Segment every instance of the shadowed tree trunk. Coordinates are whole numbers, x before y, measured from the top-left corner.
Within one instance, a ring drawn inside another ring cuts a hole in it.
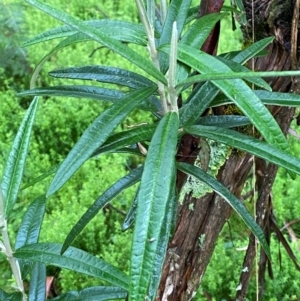
[[[231,206],[215,193],[209,193],[199,199],[195,199],[190,195],[186,195],[182,205],[178,209],[177,223],[174,235],[169,244],[158,294],[157,300],[180,301],[191,300],[196,293],[210,260],[219,235],[224,225],[232,213]],[[291,28],[294,15],[294,4],[289,0],[258,1],[254,0],[254,6],[252,11],[252,1],[244,2],[249,26],[243,28],[244,38],[252,40],[252,27],[255,32],[255,41],[264,37],[275,35],[275,40],[268,48],[268,55],[254,61],[254,70],[289,70],[297,66],[295,49],[291,52],[293,44],[297,43],[297,36],[291,37]],[[265,232],[267,239],[269,239],[271,230],[280,236],[273,217],[272,204],[270,193],[277,171],[277,167],[255,158],[257,199],[257,221]],[[246,154],[242,157],[234,152],[219,171],[217,178],[236,196],[239,198],[248,175],[253,166],[253,157]],[[237,291],[236,300],[244,300],[248,286],[255,256],[255,239],[252,234],[249,239],[249,245],[243,265],[240,270],[247,266],[248,272],[241,273],[240,284],[241,290]],[[198,151],[197,147],[199,142],[196,138],[186,135],[182,139],[178,152],[178,161],[192,163]],[[290,108],[276,107],[269,108],[286,135],[294,114],[294,110]],[[285,77],[268,80],[274,91],[283,91],[298,90],[297,83],[293,84],[292,79]],[[223,0],[202,0],[199,10],[199,16],[214,12],[218,12],[223,4]],[[215,54],[218,41],[220,24],[217,24],[202,49],[208,53]],[[263,296],[264,277],[267,261],[265,254],[261,252],[259,272],[260,282],[260,296]],[[185,180],[185,175],[178,172],[177,188],[179,192]],[[204,237],[203,241],[199,245],[199,237]],[[194,211],[190,210],[190,204],[194,205]],[[252,24],[252,16],[255,16],[253,27]],[[269,265],[269,273],[272,278],[271,268]],[[218,114],[219,110],[214,113]]]

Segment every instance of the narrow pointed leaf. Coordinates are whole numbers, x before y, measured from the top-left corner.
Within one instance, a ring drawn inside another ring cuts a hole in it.
[[[29,291],[29,301],[42,301],[46,299],[46,267],[44,263],[34,263],[33,268],[31,273]]]
[[[228,145],[241,150],[252,154],[284,168],[296,174],[300,175],[300,160],[285,152],[265,142],[229,129],[212,126],[206,126],[196,125],[187,127],[183,130],[188,133],[199,136],[214,140]]]
[[[180,110],[180,122],[181,126],[193,124],[205,111],[209,106],[212,101],[217,95],[219,93],[219,89],[213,85],[209,81],[203,85],[197,85],[188,98],[186,103]]]
[[[27,111],[20,126],[5,166],[1,185],[4,199],[5,211],[6,219],[8,218],[16,202],[17,198],[18,191],[19,191],[22,178],[29,145],[30,136],[36,113],[38,104],[38,99],[39,98],[35,97]]]
[[[94,287],[91,287],[84,289],[80,291],[71,291],[65,294],[59,296],[50,300],[55,301],[87,301],[85,300],[92,301],[101,301],[112,300],[121,299],[125,300],[125,299],[127,295],[127,291],[122,288],[118,287],[104,286],[98,286]]]
[[[109,188],[92,204],[75,225],[68,234],[62,247],[61,253],[64,253],[71,244],[81,232],[84,228],[96,215],[99,211],[101,209],[124,190],[138,182],[141,178],[142,172],[144,167],[142,166],[135,169],[125,176],[116,182]]]
[[[226,16],[226,14],[217,13],[213,13],[204,16],[198,19],[187,29],[179,43],[189,45],[195,48],[200,49],[206,40],[208,36],[214,27],[216,23]]]
[[[60,78],[76,79],[83,80],[89,80],[114,84],[121,85],[136,89],[146,87],[153,86],[157,86],[154,82],[145,77],[134,72],[128,71],[124,69],[112,67],[102,66],[92,65],[94,66],[75,67],[52,71],[48,73],[53,77]]]
[[[146,45],[146,35],[142,25],[124,21],[107,19],[97,20],[83,21],[83,25],[91,26],[99,29],[107,35],[113,35],[115,39],[122,39],[125,41],[139,44]],[[62,38],[72,36],[78,32],[69,26],[62,26],[52,29],[48,30],[34,37],[27,40],[21,47],[25,47],[50,40],[58,38]]]
[[[23,301],[23,296],[21,292],[16,292],[11,294],[10,295],[9,293],[5,299],[1,299],[1,301]]]
[[[130,93],[125,96],[118,102],[105,111],[98,117],[94,121],[83,134],[80,139],[70,152],[66,158],[61,164],[51,184],[47,193],[48,196],[54,193],[65,184],[65,183],[88,158],[92,155],[94,151],[104,143],[113,131],[127,116],[131,111],[139,105],[142,101],[150,96],[157,89],[154,87],[137,90]]]
[[[245,82],[240,79],[225,80],[212,80],[211,82],[223,92],[228,98],[232,100],[239,109],[248,117],[251,122],[268,142],[284,150],[288,148],[287,142],[279,126],[269,111]],[[219,72],[232,72],[230,68],[212,56],[186,45],[179,45],[178,50],[178,59],[203,74],[211,74]],[[170,48],[166,46],[161,47],[166,51]]]
[[[219,115],[221,116],[215,115],[210,115],[212,116],[207,116],[201,117],[197,120],[197,124],[201,125],[212,126],[217,126],[226,128],[239,127],[251,124],[251,123],[248,118],[244,116],[232,115]]]
[[[274,37],[269,37],[265,38],[256,42],[240,52],[235,56],[234,56],[233,60],[238,63],[243,64],[244,64],[248,61],[266,48],[274,39]]]
[[[141,126],[125,131],[124,131],[111,135],[102,146],[95,150],[91,156],[95,156],[106,152],[113,152],[121,148],[135,144],[139,142],[148,141],[150,141],[154,133],[157,126],[156,124],[150,124],[152,125],[147,125]]]
[[[154,67],[150,61],[146,59],[130,48],[110,36],[105,34],[98,29],[91,26],[87,25],[73,17],[46,4],[36,0],[24,0],[28,3],[36,7],[57,19],[72,27],[72,28],[85,34],[94,40],[98,42],[112,50],[122,56],[129,61],[136,65],[162,83],[167,84],[165,77]]]
[[[169,112],[162,118],[152,139],[147,155],[138,196],[138,203],[135,226],[133,237],[130,274],[131,282],[129,296],[130,301],[137,300],[135,301],[144,300],[147,293],[154,266],[154,262],[157,251],[159,238],[168,206],[167,205],[172,192],[175,174],[174,169],[178,127],[178,115],[173,112]]]
[[[135,220],[137,208],[137,203],[138,199],[137,199],[139,191],[139,187],[136,192],[135,196],[132,202],[128,212],[126,216],[122,225],[122,231],[125,231],[129,229],[134,222]]]
[[[62,256],[60,253],[62,246],[61,244],[41,243],[36,244],[27,245],[15,251],[14,255],[15,257],[29,260],[36,262],[41,262],[50,265],[68,269],[80,273],[98,278],[125,289],[128,289],[128,285],[129,279],[127,275],[112,265],[88,253],[76,248],[70,247]]]
[[[28,208],[24,215],[16,237],[15,250],[25,245],[30,244],[37,243],[38,241],[44,215],[46,206],[46,198],[44,194],[32,202]],[[22,276],[22,279],[24,279],[32,268],[32,263],[27,261],[19,260],[19,263]]]
[[[272,92],[261,90],[254,90],[255,94],[259,97],[264,104],[272,105],[285,106],[290,106],[295,107],[300,106],[300,98],[298,94],[288,93],[276,92]],[[218,95],[213,101],[211,104],[212,106],[216,106],[228,104],[232,103],[232,101],[222,94],[223,95]]]
[[[158,245],[155,259],[150,283],[149,288],[148,297],[151,301],[155,300],[161,277],[162,273],[162,270],[165,259],[171,231],[173,226],[174,215],[176,214],[177,204],[177,198],[175,194],[175,185],[174,188],[174,195],[169,198],[168,207],[160,234],[158,240]]]
[[[33,95],[42,96],[61,96],[81,98],[88,98],[98,100],[111,102],[115,102],[119,99],[124,96],[124,93],[118,90],[111,89],[105,88],[101,88],[93,86],[79,85],[72,85],[68,86],[56,86],[41,88],[37,88],[21,92],[17,95],[22,96],[29,96]]]
[[[177,25],[178,37],[180,37],[182,31],[185,24],[185,22],[191,2],[191,0],[173,0],[170,4],[168,10],[166,19],[164,24],[162,33],[159,41],[159,45],[168,44],[171,42],[172,28],[174,22],[176,21]],[[164,53],[159,53],[160,68],[163,73],[167,72],[169,61],[168,55]]]
[[[183,163],[177,163],[177,165],[180,170],[197,178],[201,181],[208,185],[217,193],[224,198],[239,215],[248,227],[257,238],[270,260],[271,256],[269,246],[266,240],[263,232],[247,209],[240,200],[235,197],[227,188],[213,177],[208,174],[199,168],[189,164]]]

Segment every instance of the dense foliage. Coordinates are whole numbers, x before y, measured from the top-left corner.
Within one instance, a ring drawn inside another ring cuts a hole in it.
[[[56,167],[67,155],[84,131],[102,112],[109,109],[109,103],[85,99],[79,100],[67,97],[61,99],[50,95],[52,91],[40,92],[36,90],[26,94],[47,94],[51,96],[39,103],[39,109],[36,117],[23,179],[23,185],[29,184],[36,179],[37,175]],[[132,172],[138,168],[143,161],[140,156],[136,157],[130,153],[127,157],[114,154],[94,157],[86,162],[75,174],[61,190],[48,200],[39,242],[50,242],[63,243],[70,230],[86,210],[88,210],[95,199],[121,177],[128,172]],[[124,216],[134,198],[135,191],[138,187],[133,186],[128,192],[117,197],[112,206],[103,207],[102,213],[92,219],[81,234],[76,233],[77,238],[73,244],[76,248],[87,251],[92,254],[97,255],[113,265],[123,271],[131,271],[131,275],[134,276],[134,267],[130,267],[130,246],[128,241],[132,239],[131,230],[121,233],[121,226],[124,220]],[[224,230],[211,265],[211,269],[207,272],[201,289],[217,299],[222,298],[229,298],[235,288],[233,280],[237,275],[233,266],[231,276],[227,270],[237,259],[241,261],[243,255],[235,251],[236,246],[242,246],[247,243],[239,230],[241,221],[237,221],[238,225],[234,230],[233,239],[227,237],[229,229]],[[141,72],[123,59],[116,61],[113,51],[101,48],[97,49],[98,45],[93,42],[84,42],[86,43],[73,45],[71,55],[68,47],[51,57],[51,70],[64,68],[68,66],[102,64],[129,69],[144,76],[147,69]],[[31,100],[26,101],[17,99],[15,93],[8,89],[12,82],[9,74],[2,92],[5,97],[2,108],[1,139],[2,158],[8,157],[9,151],[8,142],[12,141],[22,117],[22,107],[26,107]],[[173,143],[172,147],[174,155],[177,141],[177,131],[172,127],[176,125],[175,113],[166,113],[167,118],[161,118],[162,116],[155,111],[154,117],[147,111],[138,111],[134,112],[125,120],[116,125],[116,132],[132,130],[145,121],[156,123],[161,119],[159,131],[156,135],[166,135]],[[123,5],[121,9],[116,2],[109,1],[104,3],[105,9],[98,7],[94,2],[89,10],[83,10],[79,3],[70,3],[71,14],[83,19],[95,19],[102,18],[105,11],[111,17],[126,16],[126,21],[138,21],[134,2],[130,2],[129,6]],[[253,153],[258,154],[283,166],[293,172],[299,173],[299,169],[286,162],[282,162],[278,158],[284,154],[275,146],[286,145],[285,141],[279,136],[275,126],[269,118],[269,122],[274,126],[274,137],[257,120],[262,117],[253,117],[254,112],[248,112],[246,107],[242,104],[236,103],[243,107],[250,121],[256,123],[263,136],[273,144],[274,148],[265,145],[252,149]],[[11,236],[18,230],[21,218],[33,199],[45,193],[50,183],[48,179],[36,183],[28,188],[21,189],[14,209],[10,212],[9,217]],[[71,290],[78,290],[91,286],[102,284],[98,279],[71,273],[67,271],[49,267],[48,274],[60,275],[61,279],[57,285],[57,291],[67,292]],[[276,208],[282,208],[282,212],[279,216],[282,224],[286,219],[297,218],[297,212],[292,204],[296,193],[294,188],[292,192],[289,187],[295,187],[294,183],[290,186],[286,184],[287,172],[282,171],[276,188],[291,196],[291,201]],[[260,231],[256,226],[248,213],[239,207],[233,196],[227,195],[226,191],[212,180],[200,174],[200,178],[207,182],[212,181],[214,189],[219,190],[243,217],[247,223],[256,233],[264,245],[264,240],[260,235]],[[184,130],[196,134],[200,129],[204,132],[200,134],[214,140],[214,134],[218,133],[218,129],[212,126],[212,132],[205,127],[189,126]],[[197,70],[196,65],[188,55],[188,51],[194,52],[193,49],[182,46],[179,53],[181,62]],[[61,85],[66,80],[56,79],[49,79],[43,71],[37,83],[44,87],[50,85]],[[7,285],[7,279],[10,274],[4,255],[2,261],[4,289],[8,292],[12,291]],[[170,165],[169,170],[173,172],[174,165],[173,156],[170,156],[170,142],[164,146],[168,150],[163,161],[164,170],[168,161]],[[44,251],[37,246],[30,249],[25,246],[23,256],[21,251],[17,254],[21,257],[33,259],[29,253],[36,250],[34,257],[38,258],[37,254]],[[148,141],[143,147],[148,147],[148,152],[155,155],[156,147],[150,148],[154,140],[150,143],[153,130],[150,130],[143,140]],[[268,300],[273,296],[280,298],[288,298],[277,291],[278,283],[270,284],[270,293]],[[187,119],[180,119],[183,124],[191,124],[199,119],[199,115],[194,116],[186,115],[183,110],[179,113]],[[232,101],[236,101],[235,97],[238,90],[230,94],[226,86],[218,86]],[[289,290],[283,290],[291,297],[297,295],[296,287],[289,284]],[[125,291],[121,290],[112,291],[110,299],[118,296],[124,298]],[[230,140],[237,136],[229,131],[223,131],[221,135],[228,134],[228,141],[220,141],[224,143],[232,143]],[[140,263],[148,265],[151,260],[160,264],[162,259],[155,259],[153,255]],[[240,140],[234,141],[232,146],[246,150],[241,146],[244,139],[241,135]],[[269,158],[265,151],[270,149],[279,154],[277,158]],[[197,170],[186,166],[180,168],[197,176]],[[227,256],[228,260],[225,268],[219,265],[219,259]],[[160,271],[151,275],[154,287],[159,278]],[[249,52],[249,58],[257,53],[263,46],[258,46]],[[29,52],[29,61],[37,62],[36,53]],[[285,269],[281,279],[286,278],[288,273],[294,274],[292,268]],[[147,289],[143,283],[136,283],[136,289],[140,288],[145,293]],[[153,171],[157,170],[158,166],[145,165],[149,167],[149,172],[153,177]],[[51,194],[61,186],[61,177],[58,184],[53,184]],[[163,246],[167,243],[168,232],[172,229],[162,229],[167,233],[161,233],[165,236]],[[17,118],[9,120],[4,116],[9,116],[12,112],[17,112]],[[152,236],[143,241],[155,246],[155,241]],[[55,245],[49,246],[53,249],[53,254],[59,254],[59,249]],[[124,279],[119,279],[121,287],[127,288],[126,280],[123,284]],[[234,65],[228,61],[225,61],[224,65],[234,69]],[[286,155],[297,167],[299,162],[295,159]],[[145,186],[140,186],[142,190],[148,188],[150,182],[145,180]],[[156,142],[155,147],[160,144],[162,157],[164,153],[163,144]],[[53,262],[57,267],[64,266],[59,260],[55,263],[56,258]],[[130,97],[141,95],[142,90],[137,93],[131,92]],[[225,122],[216,120],[212,122],[213,126]],[[268,88],[262,80],[254,82]],[[172,188],[172,173],[167,178]],[[132,294],[141,294],[141,292],[135,292],[133,286],[130,287]],[[151,71],[153,76],[162,78],[157,72]],[[99,277],[107,281],[112,279],[103,275]],[[53,27],[44,22],[45,30]],[[29,21],[28,25],[35,27],[35,21]],[[147,217],[143,214],[136,217],[143,220]],[[151,86],[144,94],[153,93]],[[54,45],[52,41],[48,41],[50,50]],[[168,53],[168,48],[162,45],[162,50]],[[165,194],[166,202],[173,198]],[[160,232],[160,228],[154,230],[155,235]],[[61,175],[65,174],[67,170],[60,170]],[[100,146],[99,142],[96,148],[89,151],[93,152]],[[218,287],[226,287],[226,290],[219,290]],[[283,256],[286,266],[290,265]],[[132,49],[140,49],[139,46],[133,46]],[[129,105],[122,106],[122,112]],[[142,230],[136,226],[136,233]],[[144,252],[150,252],[145,245]],[[1,171],[5,168],[2,160]],[[129,91],[122,87],[119,91]],[[205,36],[198,35],[204,41]],[[97,276],[97,272],[92,272],[93,276]],[[160,216],[161,224],[165,221]],[[281,202],[280,197],[274,201]],[[88,28],[83,26],[83,30],[89,30]],[[200,57],[198,62],[204,63]],[[232,126],[236,126],[236,118],[235,120]],[[199,301],[201,297],[201,291],[199,291]],[[216,22],[212,20],[211,27]],[[239,122],[245,123],[245,118]],[[160,136],[155,138],[161,141]],[[85,300],[86,294],[81,297]],[[143,58],[147,55],[145,50]],[[206,109],[203,104],[202,111]],[[44,14],[39,16],[44,19]],[[73,82],[78,85],[78,80]],[[225,83],[230,85],[230,80]],[[280,184],[280,179],[285,182]],[[146,277],[151,277],[145,272]],[[280,101],[280,95],[276,99]],[[145,170],[143,177],[147,175]],[[282,190],[282,186],[288,188]],[[169,193],[172,197],[172,189]],[[43,267],[39,271],[43,273]],[[172,123],[171,127],[166,124]],[[199,45],[193,47],[198,49]],[[112,50],[117,51],[113,46]],[[207,101],[207,106],[211,103]],[[165,170],[163,176],[165,180]],[[111,283],[116,284],[115,280]],[[115,271],[117,276],[119,272]],[[216,284],[215,288],[212,283]],[[133,142],[141,142],[137,140]]]

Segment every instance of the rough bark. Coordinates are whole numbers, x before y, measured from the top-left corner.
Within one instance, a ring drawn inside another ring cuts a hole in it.
[[[220,197],[213,192],[198,199],[194,199],[191,195],[187,195],[179,209],[176,229],[174,235],[169,244],[161,281],[158,292],[158,296],[156,300],[181,301],[191,300],[197,291],[210,260],[218,237],[224,225],[232,212],[231,207]],[[276,33],[276,40],[268,47],[269,55],[255,60],[255,70],[287,70],[291,69],[290,49],[287,43],[288,35],[282,36],[282,28],[278,25],[279,13],[271,20],[267,14],[262,17],[267,28],[262,28],[260,23],[257,29],[261,30],[260,38]],[[257,210],[258,223],[262,226],[266,226],[272,217],[272,207],[270,194],[272,185],[278,168],[261,160],[257,164],[256,176],[258,193]],[[253,165],[252,156],[248,155],[241,156],[233,153],[220,170],[217,178],[234,194],[239,198],[249,172]],[[252,234],[243,267],[249,267],[249,273],[241,273],[242,290],[237,293],[237,300],[244,300],[250,278],[250,273],[255,256],[255,240]],[[191,163],[197,152],[197,141],[191,136],[185,136],[179,148],[180,154],[178,160]],[[286,133],[293,117],[293,109],[287,108],[272,107],[270,109],[275,116],[284,133]],[[275,91],[288,91],[291,87],[291,78],[276,78],[268,80]],[[220,1],[208,0],[203,0],[199,12],[199,16],[219,8]],[[218,35],[215,30],[210,36],[204,49],[212,54],[217,44],[216,39]],[[257,3],[256,9],[258,13],[267,13],[260,5],[264,4],[274,11],[274,7],[270,5],[270,1],[263,0]],[[261,265],[261,285],[263,286],[265,268],[268,260],[262,254]],[[177,186],[179,191],[185,180],[185,176],[179,172]],[[190,204],[194,204],[194,211],[189,210]],[[246,7],[249,14],[249,3],[245,3]],[[265,227],[265,232],[270,231],[270,227]],[[200,237],[204,238],[200,245],[199,241]]]

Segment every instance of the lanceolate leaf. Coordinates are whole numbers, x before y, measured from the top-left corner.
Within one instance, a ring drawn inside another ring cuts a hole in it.
[[[56,9],[44,3],[40,2],[36,0],[24,0],[33,5],[52,16],[70,26],[74,29],[83,33],[122,56],[145,71],[159,81],[165,84],[168,84],[163,74],[158,71],[152,64],[149,60],[146,59],[142,56],[117,40],[105,34],[96,28],[91,26],[87,25],[63,12]]]
[[[30,136],[38,104],[38,99],[39,98],[35,97],[27,111],[17,133],[10,153],[6,163],[3,176],[2,183],[1,183],[5,207],[5,211],[6,219],[8,218],[15,204],[20,186],[22,178],[29,145]]]
[[[65,294],[59,296],[53,299],[50,300],[54,301],[98,301],[113,300],[120,299],[125,300],[125,299],[127,295],[127,291],[119,287],[103,286],[97,286],[95,287],[91,287],[84,289],[80,291],[71,291]]]
[[[129,229],[134,222],[136,216],[137,204],[138,199],[137,199],[139,191],[139,187],[136,192],[135,196],[133,200],[122,225],[122,231],[125,231]]]
[[[15,250],[23,246],[28,244],[32,244],[38,242],[38,240],[41,228],[46,206],[46,198],[44,194],[32,202],[28,208],[24,215],[16,237]],[[20,268],[22,276],[22,279],[26,279],[25,278],[31,269],[31,262],[25,260],[19,260]]]
[[[240,79],[234,79],[230,80],[211,80],[211,82],[223,92],[227,97],[233,101],[246,116],[250,119],[252,123],[262,135],[269,143],[284,149],[288,148],[287,142],[280,128],[269,111],[245,82]],[[232,72],[230,68],[212,56],[186,45],[179,45],[178,50],[178,59],[203,74],[211,74],[219,72]],[[164,46],[162,49],[167,50],[169,47]]]
[[[32,95],[45,96],[62,96],[82,98],[89,98],[104,101],[115,102],[123,96],[124,96],[124,93],[117,90],[110,89],[106,88],[101,88],[93,86],[77,85],[72,85],[68,86],[56,86],[41,88],[37,88],[21,92],[17,95],[22,96],[28,96]]]
[[[36,262],[41,262],[45,264],[67,269],[98,278],[125,289],[128,289],[128,284],[129,280],[127,275],[107,262],[79,249],[71,247],[62,255],[60,253],[62,246],[61,244],[41,243],[36,244],[27,245],[15,251],[14,256],[17,258],[27,259]]]
[[[167,214],[169,198],[173,195],[173,186],[175,174],[174,169],[178,127],[178,115],[173,112],[169,112],[162,118],[152,139],[148,151],[139,191],[138,198],[138,203],[133,240],[131,259],[131,267],[130,269],[131,281],[129,297],[131,301],[135,300],[138,301],[143,300],[147,294],[149,284],[154,266],[155,257],[159,246],[158,243],[165,216]]]
[[[44,263],[34,263],[33,268],[31,273],[29,291],[29,301],[34,301],[45,300],[46,298],[46,267]]]
[[[64,253],[71,244],[81,232],[84,228],[92,219],[99,211],[101,209],[109,202],[126,189],[131,186],[138,182],[141,178],[142,172],[144,167],[142,166],[135,169],[125,176],[120,179],[103,193],[88,209],[83,215],[80,219],[71,230],[66,238],[62,248],[61,253]]]
[[[250,46],[238,53],[233,59],[233,61],[238,62],[236,63],[244,64],[249,60],[265,49],[274,39],[274,37],[267,37],[267,38],[260,40],[256,42]]]
[[[212,116],[207,116],[201,117],[198,119],[196,123],[200,125],[204,125],[217,126],[225,128],[239,127],[251,124],[251,123],[248,118],[244,116],[232,115],[219,115],[221,116],[215,115],[210,115]]]
[[[108,138],[107,140],[100,148],[96,149],[92,156],[94,156],[107,152],[113,152],[121,148],[135,144],[139,142],[148,141],[150,141],[154,133],[157,126],[156,124],[153,124],[149,125],[139,126],[129,130],[120,132],[113,135]]]
[[[85,21],[81,22],[85,25],[94,27],[99,29],[107,35],[113,34],[115,39],[122,39],[125,41],[139,44],[146,45],[146,35],[142,25],[124,21],[107,19],[97,20]],[[62,26],[52,29],[48,30],[26,41],[22,46],[25,47],[53,39],[66,37],[71,36],[78,32],[69,26]]]
[[[202,17],[196,20],[187,30],[184,34],[180,42],[180,43],[192,46],[193,47],[199,49],[203,45],[205,41],[217,22],[227,15],[224,14],[218,13],[212,13],[214,14],[209,14]]]
[[[214,140],[229,145],[233,147],[249,153],[253,154],[266,160],[270,162],[280,166],[296,174],[300,174],[300,160],[277,148],[267,143],[251,137],[229,129],[219,127],[211,126],[206,126],[197,125],[193,126],[185,127],[184,131],[191,134],[203,137]]]
[[[93,65],[95,66],[89,66],[68,68],[60,70],[56,70],[49,73],[49,75],[57,78],[61,78],[89,80],[114,84],[121,85],[136,89],[151,86],[151,85],[156,86],[154,82],[145,77],[134,72],[128,71],[127,70],[113,67],[101,66]]]
[[[15,250],[27,244],[37,243],[40,231],[42,224],[44,213],[45,213],[46,199],[45,195],[42,195],[32,202],[28,208],[24,215],[16,237]]]
[[[159,41],[159,45],[167,44],[171,42],[172,28],[174,22],[176,21],[177,25],[178,37],[180,37],[182,31],[185,24],[185,22],[191,2],[191,0],[173,0],[170,4],[165,22],[164,24],[162,33]],[[164,73],[167,71],[169,62],[168,55],[163,53],[159,54],[160,67],[162,72]]]
[[[117,126],[125,119],[127,115],[145,99],[155,92],[156,88],[154,87],[137,90],[126,95],[118,102],[105,111],[98,117],[94,121],[83,134],[80,139],[70,152],[59,168],[53,180],[47,193],[48,196],[54,193],[64,185],[64,184],[76,171],[93,153],[96,149],[102,145]]]
[[[207,82],[202,85],[198,84],[187,99],[187,103],[180,109],[180,124],[184,126],[185,125],[193,124],[205,111],[209,106],[212,101],[216,96],[219,92],[219,89],[210,83],[211,82]]]
[[[149,288],[148,296],[150,300],[155,300],[162,272],[163,265],[165,260],[167,248],[169,241],[171,231],[173,226],[174,216],[176,214],[177,204],[177,198],[175,194],[175,181],[174,184],[174,195],[169,199],[167,212],[164,220],[160,235],[158,239],[158,245],[152,274],[150,283]]]
[[[272,92],[261,90],[254,90],[255,94],[259,97],[264,104],[272,105],[285,106],[290,106],[295,107],[300,106],[300,98],[298,94],[286,93],[276,92]],[[213,101],[211,104],[213,106],[217,106],[232,103],[232,101],[228,99],[229,98],[224,95],[218,95]]]
[[[206,184],[210,186],[214,191],[224,198],[224,200],[228,202],[231,206],[240,216],[248,227],[257,238],[269,258],[271,258],[269,246],[266,240],[263,232],[249,212],[240,200],[235,197],[227,188],[213,177],[208,174],[199,168],[189,164],[183,163],[177,163],[178,168],[182,171],[195,177],[202,181]]]

